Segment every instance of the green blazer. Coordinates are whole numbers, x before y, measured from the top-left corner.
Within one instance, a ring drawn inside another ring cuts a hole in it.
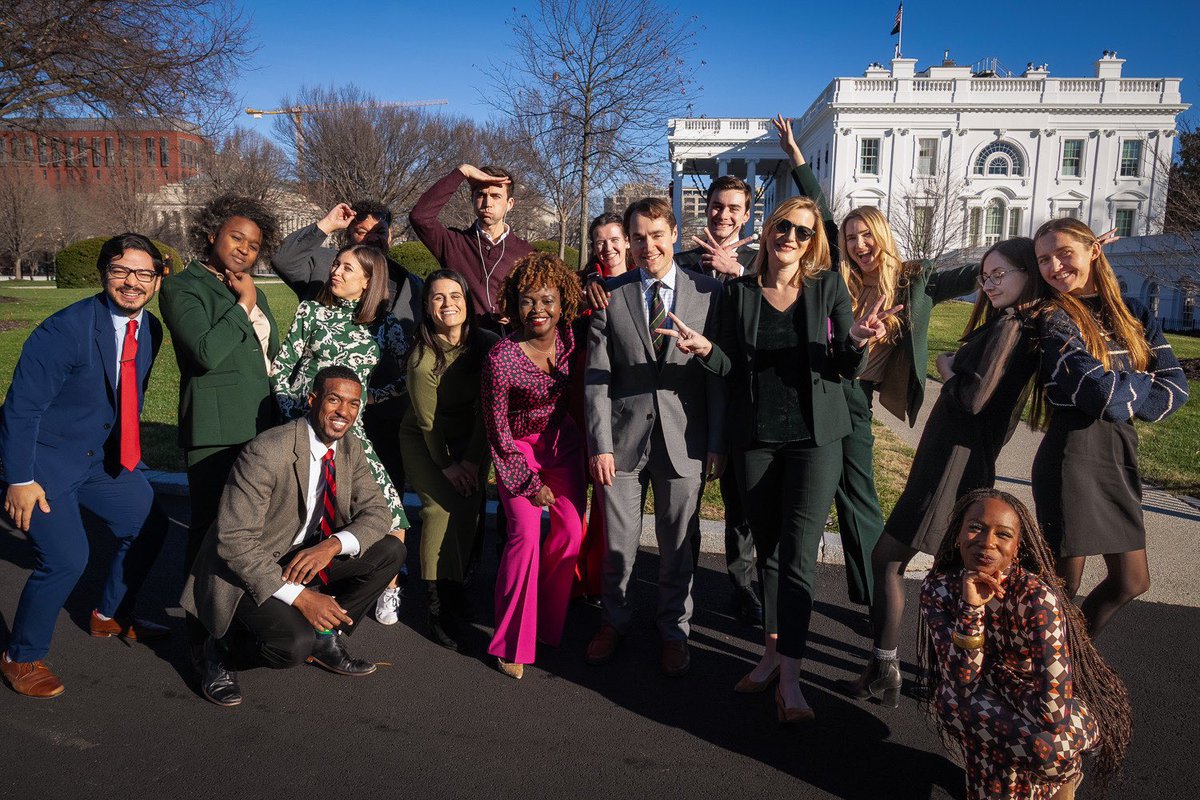
[[[978,288],[976,281],[980,265],[970,265],[948,270],[937,270],[931,262],[923,259],[919,272],[912,277],[907,285],[898,291],[896,302],[905,304],[899,316],[903,336],[897,345],[909,353],[912,367],[908,378],[907,397],[907,414],[910,426],[915,425],[917,414],[923,403],[928,353],[928,330],[932,308],[937,303],[972,293]],[[801,195],[815,200],[820,208],[830,245],[832,263],[839,264],[838,230],[819,184],[808,165],[804,164],[791,169],[792,179]]]
[[[164,280],[160,295],[160,310],[171,337],[180,372],[179,443],[184,450],[241,445],[275,423],[276,415],[260,344],[247,315],[227,286],[196,260],[182,271]],[[257,304],[271,324],[267,357],[273,360],[280,348],[278,328],[261,288],[257,290]]]
[[[805,281],[797,303],[804,303],[803,330],[797,330],[802,340],[808,342],[808,358],[810,374],[809,402],[801,407],[816,446],[824,445],[850,434],[851,422],[842,382],[855,376],[864,364],[864,350],[854,347],[850,339],[850,330],[854,323],[849,293],[840,273],[825,271]],[[731,443],[736,449],[748,446],[754,438],[757,404],[753,379],[762,289],[755,276],[744,276],[726,283],[722,300],[720,336],[705,364],[708,369],[730,379],[731,394],[727,424]]]
[[[910,427],[914,425],[923,402],[928,360],[928,331],[932,309],[935,304],[971,293],[979,288],[976,281],[980,268],[977,264],[939,271],[930,261],[922,261],[920,270],[897,293],[897,302],[903,303],[905,307],[900,316],[902,334],[898,346],[907,350],[911,358],[911,367],[908,379],[907,400],[907,414]]]

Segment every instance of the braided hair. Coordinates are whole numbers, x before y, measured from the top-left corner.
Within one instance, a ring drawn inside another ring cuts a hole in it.
[[[964,565],[956,541],[971,506],[988,499],[999,500],[1012,508],[1020,524],[1018,548],[1014,563],[1040,579],[1047,587],[1061,609],[1073,671],[1072,675],[1074,695],[1083,701],[1096,721],[1100,734],[1093,773],[1102,787],[1118,774],[1131,737],[1132,715],[1128,692],[1122,679],[1101,657],[1087,631],[1087,624],[1080,610],[1068,596],[1056,571],[1054,556],[1031,512],[1020,500],[1007,492],[986,488],[972,491],[960,498],[952,510],[950,522],[929,575],[948,573]],[[922,692],[922,705],[937,724],[947,749],[952,749],[956,740],[933,708],[936,687],[940,679],[937,659],[928,625],[922,614],[918,623],[918,682],[926,691]]]

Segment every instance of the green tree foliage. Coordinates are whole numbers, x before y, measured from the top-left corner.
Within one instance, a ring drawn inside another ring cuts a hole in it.
[[[559,242],[551,240],[536,240],[529,243],[537,251],[550,253],[557,255],[559,251]],[[574,247],[566,246],[563,260],[566,265],[575,269],[579,269],[579,251]]]
[[[388,252],[389,258],[396,262],[415,275],[423,279],[433,272],[440,268],[440,264],[424,244],[418,241],[409,241],[392,246]]]

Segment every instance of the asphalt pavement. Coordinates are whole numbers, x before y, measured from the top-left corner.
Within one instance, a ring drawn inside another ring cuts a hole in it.
[[[848,603],[842,567],[821,564],[804,689],[818,719],[798,729],[785,729],[776,722],[771,694],[739,696],[730,689],[761,653],[761,634],[734,619],[728,610],[729,587],[720,555],[704,554],[696,580],[690,675],[668,680],[657,671],[658,641],[652,623],[657,555],[643,547],[631,590],[639,609],[632,632],[611,664],[594,668],[583,661],[585,645],[600,622],[597,609],[573,605],[561,648],[543,648],[521,682],[496,672],[484,652],[490,633],[495,555],[491,546],[469,593],[479,618],[458,654],[434,645],[424,634],[424,599],[410,586],[396,627],[366,622],[351,640],[351,653],[380,662],[378,673],[362,678],[337,677],[314,667],[241,673],[245,704],[232,710],[215,707],[198,694],[186,660],[182,614],[176,602],[181,581],[183,529],[177,523],[141,598],[144,615],[173,625],[174,636],[152,647],[89,637],[86,626],[112,542],[95,534],[92,563],[61,615],[49,660],[68,688],[57,700],[32,701],[0,687],[0,729],[7,766],[0,775],[0,797],[77,798],[167,797],[171,798],[380,797],[687,797],[892,798],[963,797],[962,775],[910,693],[896,710],[845,699],[833,681],[850,675],[865,659],[870,642],[852,631],[861,614]],[[1085,781],[1080,797],[1153,798],[1193,796],[1198,784],[1194,744],[1200,652],[1193,644],[1200,611],[1177,603],[1135,602],[1107,630],[1100,648],[1125,677],[1133,697],[1137,725],[1123,781],[1103,796]],[[7,638],[9,622],[33,559],[20,533],[0,529],[0,637]],[[163,497],[172,519],[184,522],[187,504],[179,497]],[[916,581],[910,581],[905,630],[914,632]],[[911,663],[911,644],[901,654]]]

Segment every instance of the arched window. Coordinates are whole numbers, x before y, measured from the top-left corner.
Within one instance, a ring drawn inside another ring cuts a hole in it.
[[[1008,176],[1022,176],[1024,172],[1023,159],[1019,150],[1014,146],[1006,142],[998,141],[990,144],[982,149],[976,159],[973,172],[977,175]]]

